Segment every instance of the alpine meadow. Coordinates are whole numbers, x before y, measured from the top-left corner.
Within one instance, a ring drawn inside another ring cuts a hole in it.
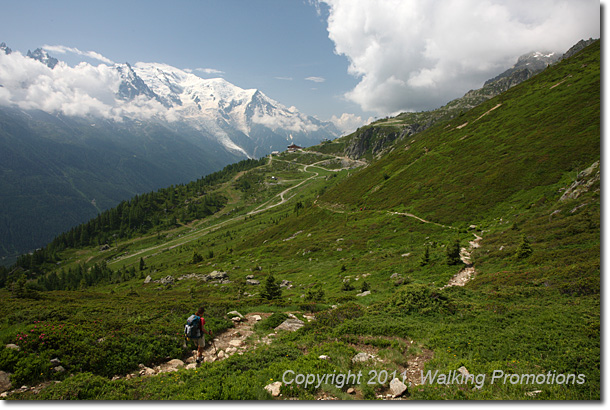
[[[403,114],[378,120],[346,136],[235,163],[200,179],[132,197],[59,235],[40,250],[20,256],[14,265],[0,268],[0,365],[4,400],[601,400],[600,280],[601,262],[600,41],[591,41],[540,71],[503,86],[493,83],[436,111]],[[201,364],[196,362],[196,346],[183,336],[186,319],[205,305],[206,343]]]

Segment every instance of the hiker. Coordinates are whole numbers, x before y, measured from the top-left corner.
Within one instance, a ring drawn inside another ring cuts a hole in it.
[[[205,320],[202,315],[204,314],[205,309],[202,305],[193,316],[192,314],[188,319],[185,328],[185,336],[194,341],[197,347],[197,356],[196,361],[198,365],[203,359],[203,352],[205,345],[205,334],[211,336],[211,333],[205,329]]]

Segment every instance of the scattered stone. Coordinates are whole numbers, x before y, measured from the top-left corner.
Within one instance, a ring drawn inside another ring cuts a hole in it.
[[[54,372],[58,373],[62,373],[65,372],[65,368],[63,366],[59,365],[60,366],[57,366],[53,368]]]
[[[375,357],[365,352],[361,352],[352,357],[352,362],[356,363],[359,362],[365,362],[374,358]]]
[[[232,321],[238,323],[236,322],[241,322],[242,320],[243,319],[238,316],[235,316],[231,318]]]
[[[145,278],[144,283],[145,284],[147,284],[151,282],[152,280],[151,276],[149,275]]]
[[[265,387],[265,391],[266,389],[273,397],[277,397],[280,395],[280,391],[282,383],[278,381],[273,383],[266,385]]]
[[[246,279],[254,279],[254,275],[248,275],[247,274]]]
[[[326,360],[330,360],[330,357],[326,355],[321,355],[320,354],[319,359]]]
[[[401,381],[397,378],[394,378],[390,383],[390,389],[394,397],[398,397],[405,393],[407,390],[407,386]]]
[[[471,375],[465,366],[461,366],[458,370],[458,371],[461,375],[466,376]]]
[[[249,285],[254,285],[252,286],[260,285],[260,281],[252,279],[247,279],[246,282]]]
[[[158,366],[159,370],[157,371],[160,373],[169,372],[173,372],[185,366],[185,364],[182,360],[178,359],[173,359],[169,361]]]
[[[299,329],[304,326],[304,322],[298,319],[288,319],[274,329],[277,330],[275,331],[280,330],[295,331]]]
[[[410,253],[406,253],[401,255],[403,257],[408,257],[412,254]]]
[[[287,316],[292,319],[299,319],[292,313],[287,313]]]
[[[347,394],[351,394],[349,395],[355,394],[356,391],[355,390],[353,387],[351,387],[347,389]]]
[[[225,357],[225,352],[221,350],[222,351],[219,351],[217,355],[218,359],[221,359]]]
[[[228,278],[228,274],[225,272],[220,272],[215,270],[209,274],[208,275],[211,280],[222,280]]]
[[[307,321],[311,321],[316,319],[315,318],[314,316],[307,315],[303,315],[303,316]]]
[[[390,277],[392,279],[396,279],[400,277],[401,277],[401,275],[397,273],[393,273]]]
[[[155,370],[151,368],[145,367],[141,369],[139,373],[140,376],[151,376],[156,374]]]
[[[56,366],[61,364],[61,362],[58,358],[54,358],[50,360],[50,362],[51,364]]]
[[[12,388],[12,384],[10,380],[10,375],[12,374],[2,371],[0,371],[0,392],[4,392],[9,390]]]
[[[263,318],[259,315],[252,315],[251,318],[255,321],[261,321],[262,319]]]
[[[18,345],[12,344],[7,344],[5,347],[5,348],[14,350],[19,351],[20,351],[20,347]]]
[[[99,249],[101,251],[105,251],[110,249],[110,246],[107,244],[102,245]]]
[[[533,397],[543,392],[540,390],[536,390],[534,391],[525,393],[525,395],[532,397]]]
[[[371,294],[371,291],[367,291],[360,293],[355,296],[361,297],[366,296],[367,296]]]
[[[197,368],[197,363],[188,363],[190,364],[186,365],[185,369],[193,369]]]
[[[173,276],[169,275],[163,278],[156,282],[166,285],[168,284],[170,285],[174,283],[174,279]]]
[[[235,339],[230,341],[229,340],[229,345],[233,347],[238,347],[242,345],[243,344],[243,340],[239,339]]]
[[[240,313],[239,312],[234,310],[235,311],[231,311],[226,314],[229,316],[237,316],[241,318],[244,318],[244,316]]]
[[[279,286],[281,287],[285,287],[289,289],[292,288],[292,281],[284,280],[283,279]]]

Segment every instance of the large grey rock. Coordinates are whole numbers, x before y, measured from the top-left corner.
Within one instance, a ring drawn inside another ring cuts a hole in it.
[[[152,280],[151,276],[149,275],[145,278],[144,283],[145,284],[147,284],[151,282]]]
[[[211,281],[212,280],[220,280],[228,278],[228,274],[226,272],[218,271],[214,271],[209,274],[208,275]]]
[[[5,371],[0,371],[0,392],[4,392],[9,390],[12,388],[12,384],[10,380],[10,373],[4,372]]]
[[[360,293],[355,296],[362,297],[372,294],[371,293],[371,291],[367,291]]]
[[[352,362],[356,363],[357,362],[365,362],[374,358],[375,357],[365,352],[361,352],[357,354],[352,358]]]
[[[19,351],[20,351],[20,347],[18,345],[12,344],[7,344],[5,347],[5,348],[14,350]]]
[[[173,276],[169,275],[159,280],[158,282],[162,284],[172,284],[174,283],[174,279]]]
[[[267,385],[265,388],[273,397],[277,397],[280,395],[280,391],[282,383],[278,381],[275,382]]]
[[[184,367],[185,365],[183,361],[178,359],[173,359],[169,361],[158,366],[158,372],[160,373],[177,371],[179,369]]]
[[[252,279],[247,279],[246,282],[249,285],[260,285],[260,281]]]
[[[397,378],[394,378],[390,383],[390,389],[392,393],[395,397],[401,396],[403,394],[407,391],[407,386],[401,381]]]
[[[299,329],[304,326],[304,322],[298,319],[288,319],[274,329],[277,330],[275,331],[280,330],[295,331]]]

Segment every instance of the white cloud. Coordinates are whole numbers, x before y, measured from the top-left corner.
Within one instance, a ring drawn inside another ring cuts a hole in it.
[[[215,74],[221,75],[219,74],[224,74],[224,71],[219,70],[211,68],[197,68],[194,70],[201,72],[205,74]]]
[[[321,77],[313,76],[309,76],[311,77],[306,77],[305,80],[310,81],[317,83],[320,83],[325,82],[325,79]]]
[[[42,48],[47,51],[57,53],[64,54],[68,52],[83,56],[97,60],[107,64],[114,64],[114,62],[99,53],[92,51],[82,51],[77,48],[60,45],[44,45]]]
[[[285,77],[277,76],[279,77],[274,77],[275,79],[288,81],[292,81],[294,79],[291,77]]]
[[[600,3],[592,0],[398,0],[318,0],[329,5],[328,28],[329,38],[334,42],[336,54],[347,56],[349,63],[348,72],[360,79],[359,84],[345,95],[348,100],[358,103],[366,111],[373,111],[381,115],[393,114],[402,111],[434,109],[472,89],[481,87],[484,81],[512,66],[520,55],[533,51],[552,51],[563,53],[580,39],[600,36]]]
[[[171,114],[158,101],[144,97],[136,98],[130,101],[117,100],[116,96],[121,82],[119,71],[113,66],[102,64],[95,66],[84,62],[72,67],[61,61],[52,69],[38,61],[24,56],[17,51],[7,55],[0,52],[0,105],[15,106],[24,109],[37,109],[52,113],[61,113],[71,116],[96,116],[121,121],[125,114],[132,118],[143,119],[159,116],[171,121]]]
[[[370,123],[374,120],[371,116],[368,120],[363,120],[361,116],[358,116],[354,114],[347,113],[343,113],[340,117],[333,115],[330,120],[337,128],[341,131],[342,135],[346,135],[354,131],[360,127]]]

